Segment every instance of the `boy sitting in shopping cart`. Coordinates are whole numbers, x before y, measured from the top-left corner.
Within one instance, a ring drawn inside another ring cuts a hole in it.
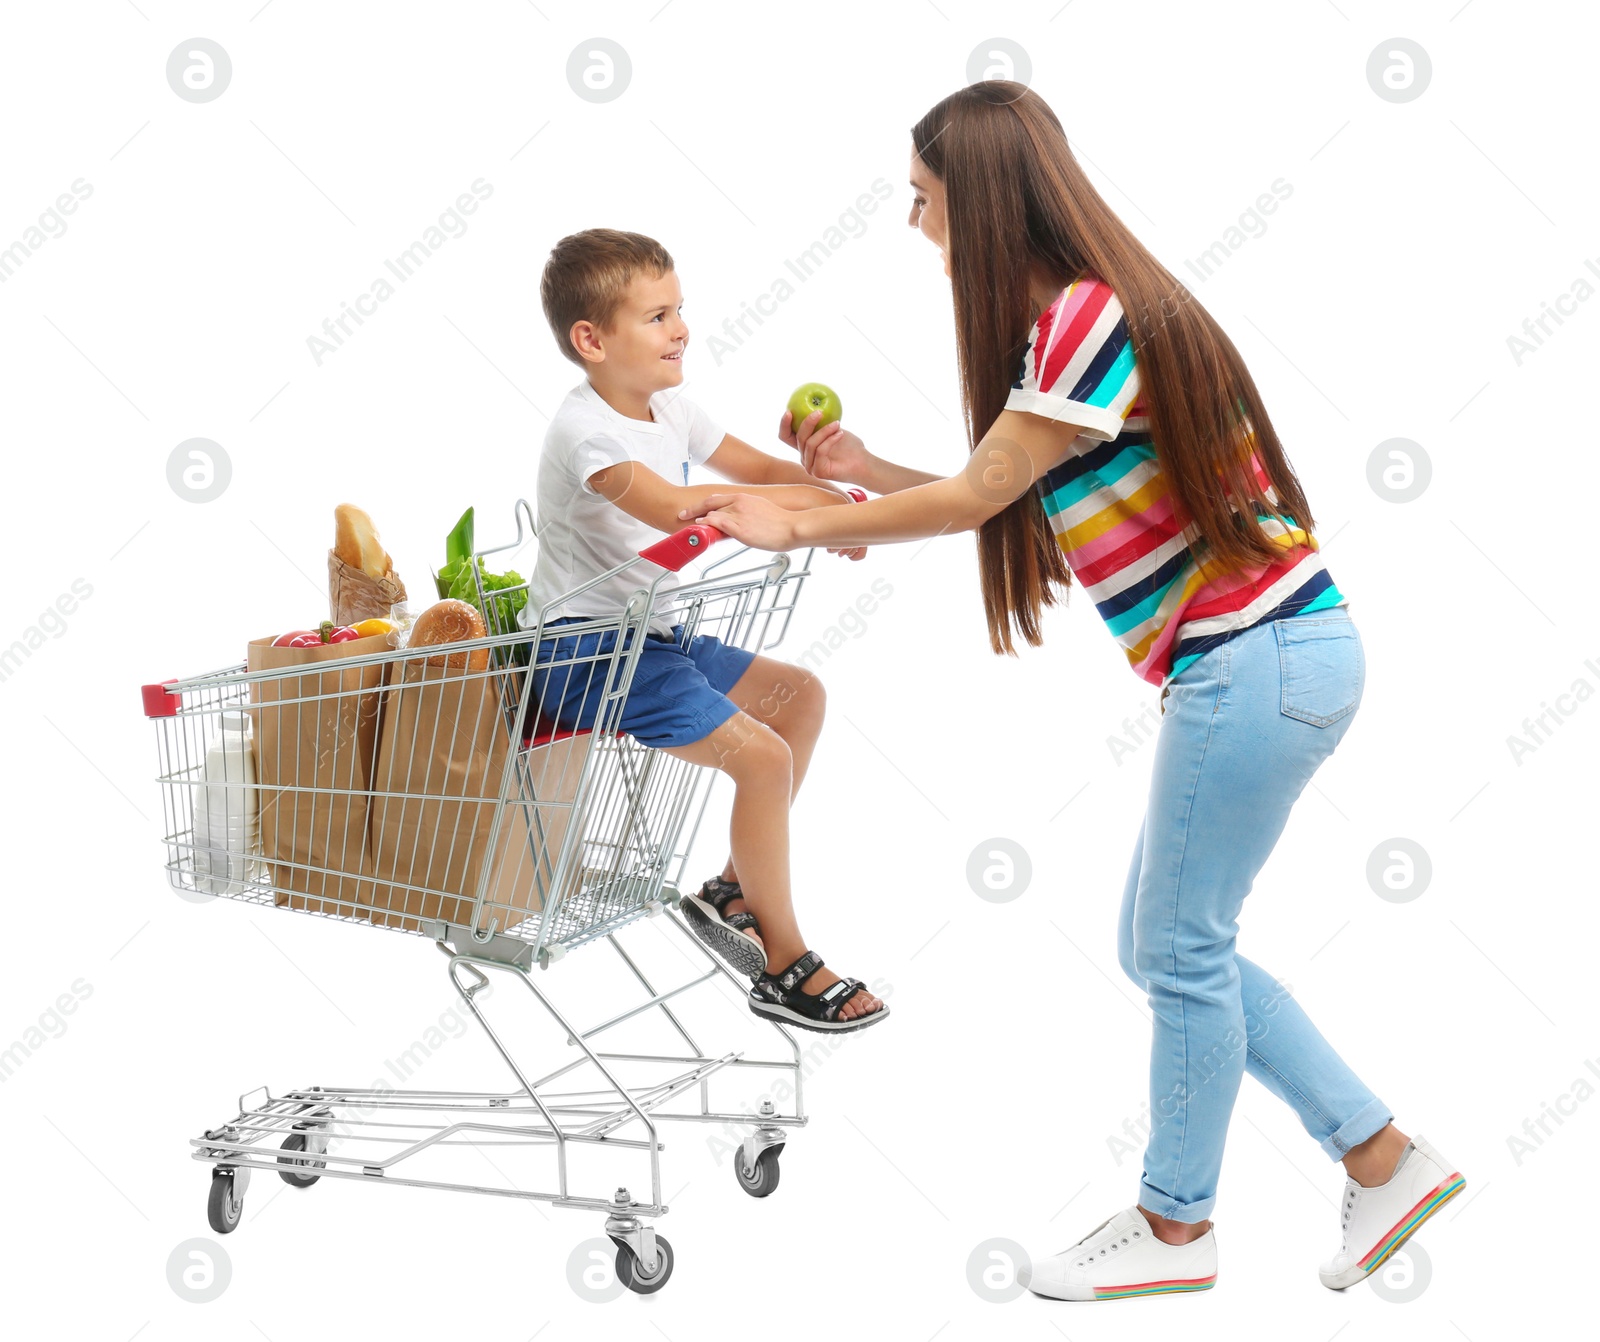
[[[719,487],[690,484],[690,467],[697,464],[791,509],[850,504],[851,496],[807,473],[797,461],[775,458],[728,434],[680,392],[687,333],[673,260],[658,242],[637,233],[591,228],[558,241],[543,271],[541,301],[562,354],[585,371],[585,379],[566,396],[548,426],[537,478],[538,552],[523,620],[530,626],[546,608],[545,630],[619,613],[647,579],[631,568],[640,552],[680,528]],[[824,688],[812,673],[698,633],[690,639],[660,611],[678,581],[667,573],[656,587],[657,599],[617,727],[645,745],[728,774],[735,784],[729,862],[681,907],[698,938],[754,981],[748,998],[753,1013],[821,1032],[857,1030],[885,1019],[890,1010],[860,979],[836,976],[804,942],[792,908],[788,852],[789,808],[821,732]],[[543,637],[532,670],[542,712],[562,729],[588,729],[600,708],[606,677],[590,673],[615,646],[616,630]],[[797,426],[786,411],[779,433],[792,442]]]

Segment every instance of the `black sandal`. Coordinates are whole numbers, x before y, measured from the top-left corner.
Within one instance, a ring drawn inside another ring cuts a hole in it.
[[[713,877],[705,883],[698,894],[685,896],[680,903],[690,929],[701,941],[746,976],[753,979],[765,970],[766,959],[763,947],[746,934],[746,929],[759,935],[760,929],[755,915],[748,910],[726,915],[722,912],[728,903],[743,897],[740,884]]]
[[[761,972],[750,992],[750,1008],[755,1014],[787,1024],[818,1032],[847,1032],[873,1025],[889,1014],[889,1007],[885,1002],[877,1010],[852,1019],[839,1017],[843,1005],[867,987],[860,979],[844,977],[818,994],[805,993],[799,986],[825,963],[816,952],[807,949],[802,956],[778,975]]]

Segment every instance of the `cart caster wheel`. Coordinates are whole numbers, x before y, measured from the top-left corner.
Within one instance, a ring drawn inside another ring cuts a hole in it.
[[[639,1261],[633,1250],[624,1242],[617,1241],[616,1273],[619,1281],[628,1289],[640,1294],[649,1294],[658,1291],[669,1280],[674,1264],[673,1253],[669,1242],[658,1233],[655,1238],[657,1253],[657,1264],[653,1274],[646,1276],[639,1265]]]
[[[228,1234],[236,1228],[241,1217],[243,1198],[242,1192],[236,1196],[234,1178],[232,1172],[214,1172],[209,1193],[207,1210],[209,1226],[218,1234]]]
[[[758,1156],[755,1169],[749,1172],[744,1167],[742,1149],[735,1155],[735,1173],[740,1186],[753,1197],[767,1197],[777,1188],[780,1176],[779,1155],[783,1148],[783,1144],[765,1148]]]
[[[299,1172],[304,1169],[325,1169],[325,1162],[303,1158],[295,1161],[279,1156],[279,1164],[291,1168],[282,1168],[278,1171],[281,1179],[292,1187],[303,1188],[309,1187],[319,1180],[320,1174]],[[306,1136],[304,1132],[295,1132],[285,1139],[279,1148],[285,1151],[304,1151],[306,1147]]]

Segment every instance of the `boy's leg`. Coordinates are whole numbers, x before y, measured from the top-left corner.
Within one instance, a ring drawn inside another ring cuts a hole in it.
[[[791,802],[801,786],[821,732],[825,711],[825,693],[821,680],[811,671],[757,654],[741,678],[725,693],[744,713],[770,727],[789,747],[791,758]],[[721,874],[724,881],[738,881],[737,865],[731,853]],[[726,907],[729,914],[744,910],[746,902],[736,899]]]
[[[702,739],[683,746],[656,747],[697,765],[719,768],[734,780],[735,789],[730,828],[733,858],[740,872],[746,900],[760,922],[768,972],[776,973],[788,967],[808,949],[793,911],[789,874],[789,813],[794,768],[789,746],[775,730],[740,710]],[[839,1014],[850,1020],[879,1009],[880,1000],[864,989],[846,1003]],[[824,965],[800,985],[805,992],[816,995],[841,977]]]
[[[775,659],[757,655],[747,670],[727,693],[743,712],[770,727],[789,745],[792,761],[791,801],[800,788],[822,729],[826,703],[822,682],[813,672]]]

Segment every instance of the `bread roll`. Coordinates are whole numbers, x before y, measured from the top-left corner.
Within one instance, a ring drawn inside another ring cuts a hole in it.
[[[391,571],[391,559],[383,548],[380,539],[369,515],[361,509],[349,504],[340,504],[335,508],[336,534],[334,552],[340,560],[361,570],[371,578],[382,578]]]
[[[448,598],[429,607],[414,621],[407,647],[418,647],[452,643],[485,637],[486,628],[480,612],[468,602]],[[487,669],[489,650],[480,648],[467,653],[445,654],[430,656],[425,660],[428,667],[445,668],[458,672],[464,669],[477,672]]]

